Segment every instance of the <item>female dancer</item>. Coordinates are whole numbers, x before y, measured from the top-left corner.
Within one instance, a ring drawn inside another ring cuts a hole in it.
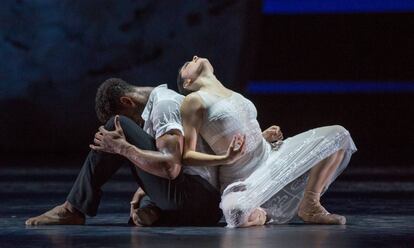
[[[185,63],[179,72],[177,81],[179,89],[183,94],[188,93],[181,107],[185,138],[183,160],[184,164],[214,166],[222,165],[219,170],[219,178],[222,194],[221,207],[229,227],[245,227],[270,223],[285,223],[297,215],[306,223],[331,224],[346,224],[346,217],[329,213],[320,203],[320,197],[347,165],[356,147],[348,131],[339,125],[316,128],[281,141],[283,137],[278,127],[272,127],[262,133],[258,122],[256,109],[253,103],[239,94],[224,87],[215,76],[213,67],[207,59],[195,56],[192,60]],[[206,140],[216,155],[210,155],[196,151],[197,134],[199,134]],[[270,142],[279,140],[277,148],[272,148]]]

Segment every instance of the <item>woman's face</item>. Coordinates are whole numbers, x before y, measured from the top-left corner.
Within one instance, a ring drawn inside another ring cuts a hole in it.
[[[210,63],[207,58],[201,58],[197,56],[194,56],[192,60],[185,63],[182,68],[180,72],[183,79],[186,80],[190,79],[191,81],[195,81],[201,74],[207,72],[214,73],[214,69]]]

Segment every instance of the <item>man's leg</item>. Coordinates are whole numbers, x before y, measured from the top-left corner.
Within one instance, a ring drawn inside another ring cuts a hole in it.
[[[161,219],[156,223],[163,225],[209,225],[217,220],[221,217],[221,211],[218,206],[220,199],[220,193],[215,189],[206,181],[200,177],[187,175],[181,172],[175,179],[171,180],[159,177],[142,170],[139,167],[135,166],[137,173],[139,185],[146,193],[151,200],[161,210]],[[141,129],[136,123],[129,119],[121,116],[119,120],[128,142],[144,150],[141,144],[145,140],[149,143],[155,144],[155,140]]]
[[[185,204],[189,204],[194,205],[193,201],[198,201],[207,202],[217,196],[210,192],[198,182],[192,182],[188,181],[185,175],[181,173],[178,177],[172,180],[159,177],[142,170],[134,165],[136,169],[137,175],[138,183],[155,204],[164,212],[168,213],[168,224],[173,224],[182,219],[181,217],[184,213],[184,219],[189,219],[191,216],[186,216],[183,210]],[[84,166],[69,195],[67,203],[84,214],[91,215],[95,215],[99,203],[101,192],[100,188],[117,170],[121,165],[127,162],[131,164],[128,160],[120,156],[98,152],[91,152],[90,156],[86,159]],[[128,142],[143,150],[156,150],[155,141],[151,136],[146,133],[133,121],[125,117],[120,116],[119,120],[126,138]],[[50,224],[50,223],[40,221],[43,215],[28,220],[25,224]],[[114,123],[113,118],[106,124],[106,129],[110,130],[114,130]],[[65,209],[65,213],[73,215],[68,206],[58,206],[59,210]],[[62,214],[60,213],[54,218],[61,218]],[[73,224],[67,221],[64,221],[64,224]],[[62,224],[55,221],[51,224]],[[65,220],[69,218],[65,214]]]
[[[131,165],[128,160],[118,155],[95,151],[91,150],[88,155],[78,176],[67,198],[66,202],[39,216],[26,220],[26,225],[67,224],[83,224],[85,219],[84,215],[95,216],[99,205],[102,193],[101,188],[116,172],[124,164]],[[142,149],[149,150],[156,150],[155,140],[147,134],[137,125],[126,117],[122,117],[123,128],[127,139],[134,140],[133,144]],[[106,123],[105,128],[109,130],[114,130],[113,118]],[[134,173],[137,170],[133,169]]]

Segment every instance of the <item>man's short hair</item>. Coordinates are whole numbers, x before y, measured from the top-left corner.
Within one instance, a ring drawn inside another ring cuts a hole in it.
[[[102,83],[99,87],[96,94],[95,103],[95,110],[98,118],[100,122],[105,123],[113,116],[120,113],[121,105],[120,98],[128,93],[133,91],[133,86],[129,84],[123,80],[119,78],[109,78]]]

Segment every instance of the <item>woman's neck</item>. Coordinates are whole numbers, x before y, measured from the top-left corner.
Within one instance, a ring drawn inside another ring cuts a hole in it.
[[[200,83],[200,90],[211,91],[224,90],[226,89],[222,83],[213,75],[207,75],[200,78],[199,77]]]
[[[212,77],[204,77],[199,79],[201,79],[200,84],[200,88],[198,89],[207,92],[223,97],[227,97],[231,95],[232,93],[232,91],[228,89],[213,75]]]

